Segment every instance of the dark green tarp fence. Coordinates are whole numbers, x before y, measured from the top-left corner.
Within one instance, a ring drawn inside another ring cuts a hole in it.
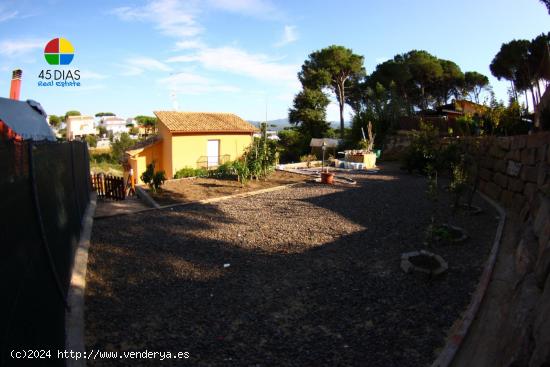
[[[75,248],[79,240],[83,216],[90,199],[89,160],[87,145],[83,142],[49,143],[3,141],[0,138],[0,366],[40,365],[45,366],[62,366],[66,363],[57,357],[57,350],[64,350],[66,297],[69,288],[71,267]],[[36,360],[22,359],[16,360],[11,357],[12,350],[51,350],[51,358]]]

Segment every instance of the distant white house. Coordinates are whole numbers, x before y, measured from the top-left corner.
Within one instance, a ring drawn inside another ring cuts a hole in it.
[[[120,134],[126,132],[128,132],[128,128],[126,127],[127,123],[126,119],[121,118],[116,116],[105,116],[107,117],[103,117],[101,122],[101,126],[104,126],[107,131],[111,131],[114,134]]]
[[[267,139],[272,140],[278,141],[280,139],[277,134],[277,131],[273,130],[268,130],[267,129],[266,134]],[[261,137],[261,133],[260,132],[256,132],[255,134],[254,132],[254,137]]]
[[[91,116],[68,116],[66,122],[66,132],[67,140],[73,140],[77,138],[80,138],[86,135],[96,135],[97,131],[94,125],[94,118]]]

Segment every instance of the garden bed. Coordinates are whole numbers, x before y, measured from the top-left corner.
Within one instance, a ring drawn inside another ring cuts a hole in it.
[[[149,190],[147,191],[155,201],[161,205],[166,205],[178,203],[195,201],[212,198],[248,192],[287,184],[302,182],[306,181],[308,177],[303,175],[279,171],[275,171],[269,175],[268,180],[254,180],[248,181],[246,185],[242,185],[237,180],[208,178],[196,178],[169,180],[165,182],[160,191],[154,193]]]

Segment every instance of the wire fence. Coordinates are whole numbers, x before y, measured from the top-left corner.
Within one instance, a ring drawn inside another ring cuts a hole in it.
[[[57,143],[43,143],[4,141],[0,140],[0,345],[0,366],[25,365],[30,361],[15,360],[10,355],[11,350],[48,350],[55,351],[64,349],[66,298],[69,286],[74,251],[79,240],[83,216],[90,199],[89,158],[86,142]],[[65,366],[65,361],[52,355],[52,360],[44,360],[44,365]]]

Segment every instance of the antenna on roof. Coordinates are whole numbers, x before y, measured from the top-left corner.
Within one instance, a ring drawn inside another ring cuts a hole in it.
[[[265,120],[266,124],[267,124],[268,106],[268,96],[266,93],[266,99],[265,114]]]

